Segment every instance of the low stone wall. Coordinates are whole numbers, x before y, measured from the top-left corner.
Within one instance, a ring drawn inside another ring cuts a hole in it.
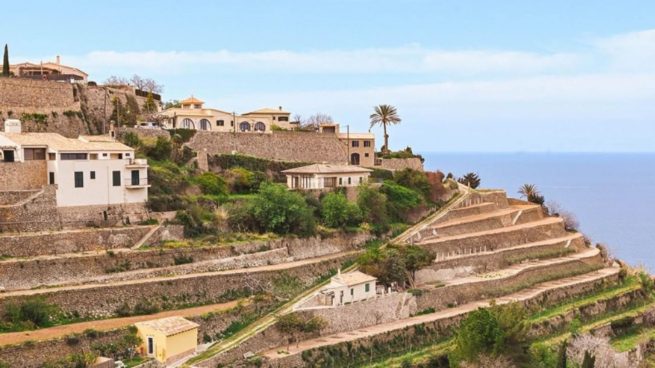
[[[121,127],[117,127],[116,130],[116,138],[120,140],[128,133],[132,133],[136,135],[141,139],[155,139],[161,137],[170,139],[170,134],[167,130],[159,129],[145,129],[141,128]]]
[[[278,161],[299,162],[323,162],[344,164],[349,161],[347,148],[345,144],[338,139],[336,135],[330,134],[322,134],[307,132],[274,132],[269,134],[236,133],[218,132],[204,132],[198,131],[187,145],[195,151],[206,153],[211,156],[219,154],[230,154],[235,153]]]
[[[394,158],[386,159],[382,158],[384,159],[380,159],[380,165],[375,167],[378,168],[393,171],[408,169],[416,170],[420,171],[424,171],[423,164],[419,158]]]
[[[61,231],[48,233],[14,234],[0,235],[0,255],[12,257],[29,257],[41,255],[55,255],[59,254],[113,249],[120,248],[130,248],[150,230],[151,226],[135,226],[133,227],[103,228],[94,228],[78,230]]]
[[[190,305],[218,303],[233,299],[235,294],[245,289],[253,291],[270,290],[273,281],[283,274],[298,278],[299,283],[310,286],[317,278],[326,276],[329,272],[338,269],[347,259],[352,259],[354,255],[345,255],[317,262],[303,263],[291,266],[257,270],[253,269],[189,275],[102,285],[87,285],[76,287],[54,289],[41,289],[13,295],[10,293],[0,294],[1,310],[9,303],[19,303],[33,296],[43,297],[46,301],[57,305],[64,311],[78,314],[85,317],[105,317],[114,315],[119,307],[133,308],[139,303],[167,310]]]
[[[424,288],[421,295],[417,296],[417,305],[419,311],[428,308],[442,309],[467,303],[476,300],[493,298],[510,293],[516,290],[527,288],[535,284],[558,278],[568,277],[589,272],[596,268],[602,267],[602,259],[598,256],[592,258],[569,261],[553,265],[546,265],[527,269],[515,275],[505,278],[484,280],[458,285],[443,286],[432,289]]]
[[[448,240],[440,241],[438,237],[432,242],[427,242],[420,246],[437,252],[454,252],[465,249],[473,249],[486,247],[491,250],[495,249],[506,248],[528,243],[547,240],[564,236],[568,234],[565,230],[562,221],[556,221],[556,222],[537,225],[525,228],[499,232],[492,232],[482,235],[473,236],[465,235]]]
[[[47,161],[43,160],[33,160],[22,162],[0,162],[0,192],[8,191],[27,190],[40,189],[47,184]]]
[[[302,310],[298,311],[297,313],[311,317],[318,317],[326,322],[326,327],[321,330],[321,334],[330,334],[354,330],[366,327],[408,318],[416,313],[416,298],[408,293],[391,293],[374,298],[333,308],[326,308]]]
[[[61,228],[57,211],[56,200],[56,188],[52,185],[48,185],[43,188],[41,194],[36,195],[27,201],[16,205],[12,205],[0,206],[0,232],[40,231],[56,230]]]
[[[522,211],[519,216],[519,211],[503,215],[499,215],[461,223],[449,224],[447,223],[439,225],[436,229],[438,236],[451,236],[497,229],[504,227],[537,221],[543,218],[543,213],[540,207],[534,207]],[[512,222],[516,219],[516,223]]]
[[[32,196],[41,192],[37,188],[32,190],[26,190],[4,191],[0,191],[0,206],[10,206],[15,205],[28,199]]]
[[[57,208],[60,223],[63,228],[77,228],[89,226],[115,226],[125,224],[134,224],[148,219],[148,212],[145,203],[126,203],[128,204],[84,206],[64,207]]]
[[[552,258],[559,255],[563,255],[567,253],[567,249],[570,251],[578,251],[586,248],[583,237],[579,237],[574,239],[569,246],[569,248],[565,248],[567,241],[564,241],[526,248],[511,248],[494,252],[486,251],[482,251],[485,249],[478,249],[479,252],[473,252],[467,255],[462,255],[451,258],[452,259],[445,258],[447,253],[441,252],[436,254],[437,260],[429,266],[416,272],[416,283],[423,284],[438,280],[442,281],[451,279],[455,277],[464,277],[471,274],[486,272],[503,268],[527,259],[535,258]]]

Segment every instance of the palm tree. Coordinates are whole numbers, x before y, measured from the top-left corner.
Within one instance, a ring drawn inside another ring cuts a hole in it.
[[[369,131],[376,125],[381,125],[384,130],[384,145],[382,149],[382,153],[388,153],[389,151],[387,128],[387,125],[391,125],[400,123],[401,119],[398,115],[397,110],[394,106],[390,105],[383,104],[374,107],[374,113],[370,115],[370,127]]]
[[[543,205],[544,201],[544,197],[540,193],[536,185],[532,184],[525,184],[520,187],[518,192],[522,198],[526,198],[530,202]]]

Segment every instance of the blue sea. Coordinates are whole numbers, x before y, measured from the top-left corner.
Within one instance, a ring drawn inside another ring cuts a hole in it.
[[[641,265],[655,272],[655,154],[602,154],[556,153],[478,154],[424,153],[426,170],[439,170],[459,176],[471,171],[477,172],[482,180],[481,187],[505,189],[510,196],[518,197],[518,188],[525,183],[535,184],[548,201],[555,201],[563,208],[575,214],[580,224],[580,230],[594,242],[606,244],[613,255],[634,266]]]

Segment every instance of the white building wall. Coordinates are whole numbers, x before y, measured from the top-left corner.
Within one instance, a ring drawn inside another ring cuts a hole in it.
[[[147,188],[127,189],[131,176],[131,169],[126,168],[129,160],[110,160],[65,160],[49,161],[48,168],[49,172],[55,172],[55,182],[57,186],[57,205],[61,207],[92,205],[108,205],[134,203],[141,203],[147,201]],[[83,172],[83,188],[75,188],[75,172]],[[119,186],[113,186],[112,171],[121,171],[121,180]],[[147,183],[147,168],[142,168],[133,170],[140,170],[141,183]],[[91,179],[91,171],[95,171],[95,179]]]

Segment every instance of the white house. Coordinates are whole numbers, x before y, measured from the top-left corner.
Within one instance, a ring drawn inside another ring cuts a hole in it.
[[[11,132],[0,133],[0,165],[11,164],[16,175],[23,175],[43,185],[56,185],[56,201],[58,207],[106,205],[145,204],[148,194],[147,160],[135,159],[135,149],[115,141],[108,136],[81,136],[77,139],[67,138],[55,133],[23,133],[13,127]],[[32,188],[0,188],[6,190],[33,189]]]
[[[376,296],[376,278],[359,271],[355,271],[347,273],[341,273],[340,270],[338,274],[332,277],[330,283],[321,290],[320,293],[326,305],[337,306],[369,299]]]
[[[356,166],[341,165],[321,164],[315,164],[281,171],[286,175],[288,188],[292,189],[315,190],[320,190],[341,187],[354,187],[367,182],[372,170]]]

